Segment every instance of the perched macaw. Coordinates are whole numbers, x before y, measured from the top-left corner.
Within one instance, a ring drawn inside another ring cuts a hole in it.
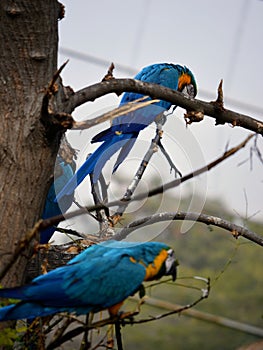
[[[72,177],[75,171],[75,162],[67,163],[58,155],[57,160],[55,167],[55,176],[54,181],[51,185],[48,192],[44,208],[42,215],[42,218],[45,219],[65,213],[72,203],[74,195],[73,193],[69,195],[63,196],[59,203],[55,202],[56,195],[65,185]],[[52,236],[56,229],[54,226],[52,226],[40,232],[40,243],[43,244],[48,243],[48,242]]]
[[[21,302],[0,308],[0,321],[22,319],[32,319],[36,317],[51,315],[61,312],[67,312],[79,315],[108,309],[111,316],[117,315],[120,307],[124,300],[135,293],[140,289],[143,282],[158,279],[165,275],[171,275],[174,281],[176,277],[176,263],[173,250],[164,243],[154,242],[138,243],[132,242],[119,242],[113,240],[89,247],[65,265],[36,278],[28,285],[12,288],[0,289],[0,297],[17,299]]]
[[[149,125],[161,114],[173,105],[169,102],[161,100],[158,102],[147,106],[114,119],[110,128],[103,131],[94,137],[91,142],[104,142],[85,162],[79,169],[58,195],[55,201],[59,201],[63,196],[72,194],[77,187],[84,179],[89,174],[93,173],[93,182],[96,183],[106,162],[110,159],[113,154],[120,150],[118,158],[113,169],[114,173],[127,156],[132,148],[140,131]],[[150,65],[146,67],[135,76],[135,79],[145,82],[158,84],[184,93],[191,97],[195,97],[197,90],[195,79],[192,73],[187,67],[179,65],[164,63]],[[124,94],[122,99],[120,105],[137,100],[144,95],[129,92]]]

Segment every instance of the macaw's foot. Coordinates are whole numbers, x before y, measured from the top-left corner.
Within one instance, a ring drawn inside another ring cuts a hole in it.
[[[119,318],[120,320],[129,319],[131,321],[135,318],[133,317],[139,314],[139,313],[138,309],[137,311],[133,311],[121,312],[119,314]]]
[[[113,215],[109,217],[109,222],[111,226],[112,227],[113,227],[118,223],[119,223],[122,217],[123,216],[119,213],[117,213],[113,214]]]
[[[125,311],[120,311],[120,307],[122,306],[123,302],[120,303],[113,306],[108,309],[110,316],[112,319],[116,320],[116,322],[120,322],[121,326],[125,324],[125,319],[127,319],[130,321],[127,323],[132,323],[135,316],[139,314],[139,310],[138,309],[136,310],[124,312]]]
[[[119,314],[120,307],[122,306],[123,302],[123,301],[119,303],[114,305],[109,308],[108,309],[109,314],[111,318],[114,318],[118,316]]]
[[[135,315],[136,317],[139,313],[139,311],[137,310],[135,311],[119,312],[118,317],[117,315],[118,319],[116,322],[117,322],[122,326],[124,326],[128,324],[132,324],[134,323]]]
[[[158,143],[158,144],[162,153],[163,153],[170,166],[171,172],[173,171],[175,172],[175,176],[176,178],[179,174],[179,177],[182,177],[182,174],[178,168],[176,167],[168,153],[161,142],[160,140]]]
[[[186,125],[189,125],[193,123],[201,122],[204,118],[204,116],[203,112],[192,111],[188,111],[186,112],[188,113],[184,114],[184,118],[186,122]]]

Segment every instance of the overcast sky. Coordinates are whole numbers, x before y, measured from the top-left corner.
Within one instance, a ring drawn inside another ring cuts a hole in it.
[[[69,57],[70,61],[62,74],[64,84],[69,85],[76,90],[100,81],[105,74],[110,62],[115,63],[114,77],[131,77],[143,67],[152,63],[163,62],[179,63],[188,66],[195,75],[199,90],[197,98],[209,101],[216,98],[216,93],[220,78],[224,80],[225,107],[263,120],[263,105],[262,101],[263,89],[263,0],[223,0],[219,1],[199,0],[174,1],[136,0],[132,2],[117,0],[107,1],[63,0],[66,12],[65,18],[59,24],[60,30],[60,46],[59,65]],[[193,191],[203,198],[219,198],[225,206],[243,216],[255,215],[254,219],[263,220],[262,209],[263,185],[263,165],[254,156],[252,167],[250,161],[244,162],[250,155],[250,146],[235,156],[191,184],[187,184],[182,191]],[[220,156],[226,148],[236,145],[248,135],[248,131],[226,125],[214,127],[214,119],[207,117],[201,123],[185,128],[183,120],[183,110],[178,108],[164,127],[165,133],[163,141],[177,166],[185,175],[189,170],[198,168]],[[113,94],[92,103],[88,103],[75,111],[73,116],[77,119],[86,119],[100,114],[105,110],[118,105],[119,98]],[[105,124],[85,132],[70,132],[69,138],[74,147],[81,148],[79,164],[83,162],[87,154],[95,148],[89,144],[90,137],[109,125]],[[155,159],[151,169],[154,176],[158,173],[166,183],[174,178],[160,154]],[[134,166],[133,160],[140,157],[135,149],[125,166],[120,167],[117,175],[129,176],[128,165]],[[154,135],[154,126],[142,134],[138,147],[145,150],[147,146],[147,140]],[[92,56],[102,60],[82,60],[71,54],[67,49]],[[263,154],[262,141],[259,137],[258,145]],[[147,189],[146,180],[142,185],[142,189]]]

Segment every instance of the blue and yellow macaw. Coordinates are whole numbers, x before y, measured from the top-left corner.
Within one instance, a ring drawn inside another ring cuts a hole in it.
[[[96,183],[106,162],[110,159],[113,154],[120,150],[118,158],[113,169],[114,173],[127,156],[132,148],[138,136],[139,132],[156,120],[157,116],[168,110],[173,105],[169,102],[161,100],[158,102],[147,106],[114,119],[110,128],[103,131],[94,137],[91,142],[104,142],[85,162],[57,196],[56,200],[59,201],[63,196],[72,194],[77,187],[84,179],[89,174],[93,174],[93,182]],[[146,67],[135,76],[135,79],[145,82],[158,84],[184,93],[191,97],[195,97],[197,90],[195,79],[192,73],[187,67],[179,65],[164,63],[159,64],[154,64]],[[140,99],[143,95],[129,92],[124,94],[122,99],[120,105]]]
[[[44,209],[42,214],[42,218],[47,219],[55,216],[60,215],[68,210],[72,203],[74,197],[73,193],[69,195],[63,196],[59,203],[55,202],[56,195],[65,185],[73,176],[75,171],[75,162],[69,163],[66,162],[58,155],[55,167],[55,176],[54,181],[51,185],[48,192],[45,203]],[[56,229],[54,226],[52,226],[40,232],[40,243],[45,245],[49,241]]]
[[[0,308],[0,321],[23,319],[29,319],[64,312],[74,313],[78,315],[108,309],[111,316],[118,315],[118,311],[125,299],[137,292],[141,288],[142,282],[158,279],[165,275],[171,275],[174,281],[176,277],[176,263],[173,250],[165,244],[157,242],[136,243],[112,241],[108,241],[89,247],[64,266],[37,277],[28,285],[12,288],[0,289],[0,297],[22,300],[20,302]]]

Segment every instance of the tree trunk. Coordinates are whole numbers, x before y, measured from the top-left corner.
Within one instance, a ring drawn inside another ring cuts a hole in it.
[[[58,147],[58,142],[55,138],[47,140],[46,128],[40,119],[43,118],[42,107],[43,98],[47,88],[57,68],[58,27],[57,23],[63,8],[56,0],[1,0],[0,5],[0,145],[0,191],[1,251],[0,268],[3,267],[15,248],[18,241],[34,224],[40,217],[48,188],[53,172],[53,168]],[[2,285],[12,286],[22,283],[27,260],[25,256],[20,256],[17,262],[1,282]]]

